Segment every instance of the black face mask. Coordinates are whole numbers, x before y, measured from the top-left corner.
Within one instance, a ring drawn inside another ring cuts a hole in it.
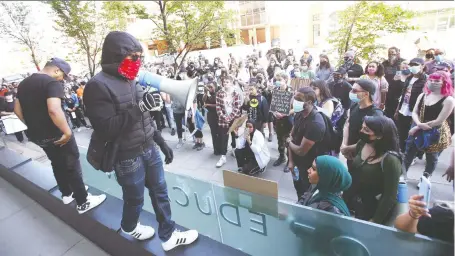
[[[252,72],[252,75],[255,76],[259,73],[256,72]]]
[[[375,141],[370,139],[370,135],[366,134],[362,132],[360,132],[359,135],[359,137],[363,142],[368,143],[373,143],[371,142]]]
[[[344,61],[347,62],[351,61],[350,60],[350,58],[348,57],[344,57]]]
[[[433,59],[434,58],[434,54],[427,54],[426,53],[425,58],[429,59]]]
[[[338,77],[334,76],[334,81],[337,83],[341,82],[342,78],[340,77]]]

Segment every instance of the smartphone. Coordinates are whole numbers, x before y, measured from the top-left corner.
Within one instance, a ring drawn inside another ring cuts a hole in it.
[[[399,71],[396,71],[396,76],[400,76],[401,74],[401,70],[397,70]]]
[[[426,208],[428,209],[430,202],[431,186],[431,182],[424,176],[420,179],[422,179],[419,190],[419,195],[423,195],[423,199],[421,201],[425,202],[426,204]]]

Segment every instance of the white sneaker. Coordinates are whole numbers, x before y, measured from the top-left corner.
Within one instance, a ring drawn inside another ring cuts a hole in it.
[[[94,196],[90,194],[88,194],[87,199],[87,201],[81,205],[79,205],[78,204],[77,209],[80,215],[94,208],[104,202],[106,198],[106,196],[105,194],[97,195],[99,196]]]
[[[146,240],[153,237],[155,233],[155,231],[152,227],[148,226],[142,225],[138,222],[136,228],[132,231],[131,232],[127,232],[122,229],[123,232],[139,240]]]
[[[175,230],[172,234],[171,238],[167,241],[162,243],[162,248],[163,246],[164,251],[168,251],[180,245],[187,245],[193,243],[198,237],[198,232],[195,230],[190,230],[183,232],[178,231],[180,230]]]
[[[73,196],[73,192],[71,195],[67,196],[63,196],[62,199],[63,203],[65,204],[69,204],[74,201],[75,198]],[[85,184],[85,188],[86,192],[88,190],[88,186],[86,185]]]
[[[180,149],[183,145],[184,144],[183,140],[179,139],[179,141],[177,145],[176,144],[176,149]]]
[[[222,167],[226,162],[226,156],[223,155],[219,160],[216,165],[217,168]]]

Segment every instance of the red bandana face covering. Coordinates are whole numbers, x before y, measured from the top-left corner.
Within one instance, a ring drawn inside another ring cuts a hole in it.
[[[129,80],[134,80],[136,77],[139,71],[141,65],[141,61],[142,60],[138,59],[135,61],[131,59],[124,59],[120,64],[118,70],[119,74]]]

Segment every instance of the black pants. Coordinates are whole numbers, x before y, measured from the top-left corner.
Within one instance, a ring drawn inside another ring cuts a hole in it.
[[[73,194],[78,205],[85,203],[87,199],[87,194],[82,177],[81,165],[79,159],[79,153],[74,134],[66,145],[59,147],[51,144],[45,147],[42,147],[51,162],[55,179],[60,190],[63,196],[68,196]]]
[[[172,124],[169,116],[165,107],[163,107],[161,111],[161,116],[164,116],[168,124],[168,127],[171,128],[172,128]],[[165,121],[163,117],[162,120],[162,127],[165,127]]]
[[[292,125],[289,120],[288,117],[283,117],[285,118],[275,120],[276,129],[278,145],[278,149],[280,156],[282,155],[286,155],[285,152],[286,146],[285,148],[286,140],[290,135],[290,132],[292,128]]]
[[[215,115],[213,115],[207,114],[207,121],[209,125],[211,133],[212,139],[212,143],[214,151],[214,154],[220,154],[219,146],[217,136],[218,138],[218,117]]]
[[[237,167],[242,168],[242,172],[246,174],[257,171],[259,168],[259,166],[256,159],[254,154],[251,149],[252,148],[244,148],[240,149],[235,149],[235,154],[237,162]]]
[[[176,125],[177,132],[179,140],[183,138],[183,134],[182,136],[184,130],[183,127],[183,122],[185,114],[183,113],[175,113],[174,111],[174,117]]]
[[[399,135],[399,138],[400,148],[403,154],[405,152],[406,146],[406,141],[408,137],[410,128],[412,123],[412,117],[405,116],[400,113],[398,115],[397,127]]]
[[[81,108],[79,106],[74,112],[76,116],[77,117],[73,117],[72,112],[69,112],[68,110],[68,114],[73,125],[74,126],[78,128],[82,127],[80,126],[82,125],[86,127],[87,125],[84,115]]]
[[[23,142],[24,140],[23,132],[16,132],[15,135],[16,137],[19,142]]]
[[[229,129],[224,127],[218,126],[217,137],[216,135],[217,140],[216,144],[218,145],[218,153],[220,153],[222,155],[226,155],[227,153],[227,148],[228,144],[229,136],[227,133]]]

